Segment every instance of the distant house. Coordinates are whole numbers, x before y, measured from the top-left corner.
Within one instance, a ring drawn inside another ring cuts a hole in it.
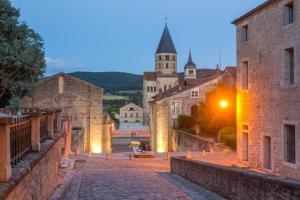
[[[222,73],[219,68],[216,69],[216,73],[214,75],[203,78],[196,79],[194,75],[192,78],[187,78],[179,83],[179,85],[172,88],[168,90],[153,97],[151,102],[149,104],[149,117],[151,136],[152,149],[157,152],[165,152],[172,151],[172,144],[171,137],[172,129],[177,127],[176,126],[179,115],[187,115],[192,116],[196,113],[197,115],[198,104],[206,99],[206,92],[212,91],[216,87],[218,83],[225,82],[229,85],[235,86],[236,71],[236,67],[227,67]],[[186,70],[191,70],[191,67],[185,66]],[[191,58],[188,63],[192,64],[191,63]],[[190,76],[192,73],[187,72]]]
[[[144,121],[143,114],[143,109],[135,104],[134,103],[130,103],[120,108],[120,116],[119,114],[120,127],[127,126],[137,126],[143,125],[143,119]]]
[[[22,107],[51,108],[63,108],[68,107],[72,108],[72,113],[73,117],[72,122],[73,127],[81,128],[83,132],[83,141],[84,151],[97,153],[101,152],[102,142],[102,105],[103,89],[97,86],[67,74],[63,73],[59,73],[49,77],[47,77],[37,82],[35,93],[32,97],[24,97],[21,102]]]

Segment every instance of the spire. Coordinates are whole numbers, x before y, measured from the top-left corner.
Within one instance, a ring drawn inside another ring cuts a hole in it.
[[[196,69],[196,65],[194,64],[192,59],[191,50],[189,50],[189,56],[187,64],[185,65],[184,69]]]
[[[165,27],[163,33],[161,37],[160,42],[157,49],[156,54],[161,53],[175,53],[175,54],[177,53],[171,36],[168,28],[167,24],[166,22]]]

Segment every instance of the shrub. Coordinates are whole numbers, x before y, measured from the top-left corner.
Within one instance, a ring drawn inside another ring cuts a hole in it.
[[[183,115],[179,115],[178,118],[178,123],[179,129],[186,130],[190,132],[195,124],[196,123],[194,119],[195,118],[190,117],[192,116]]]
[[[236,149],[236,130],[232,127],[225,127],[227,128],[223,128],[220,132],[220,142],[224,143],[225,145],[229,146],[234,149]]]

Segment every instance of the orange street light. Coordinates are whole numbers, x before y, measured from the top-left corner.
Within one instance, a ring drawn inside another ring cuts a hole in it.
[[[225,100],[221,100],[219,103],[220,107],[225,109],[226,108],[227,108],[229,103],[227,103],[229,102]]]

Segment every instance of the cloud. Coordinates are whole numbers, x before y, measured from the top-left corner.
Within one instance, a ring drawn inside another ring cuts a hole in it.
[[[46,57],[45,58],[47,65],[48,66],[52,66],[65,67],[69,65],[65,62],[61,60],[56,58]]]

